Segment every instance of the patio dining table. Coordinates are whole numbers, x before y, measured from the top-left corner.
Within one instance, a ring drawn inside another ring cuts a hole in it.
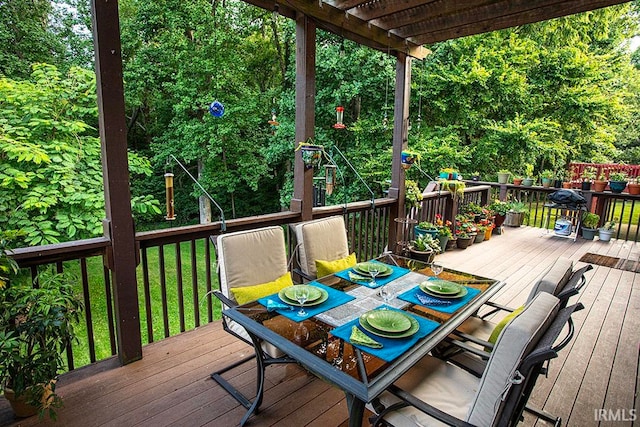
[[[393,270],[387,281],[379,277],[376,282],[392,289],[395,297],[386,303],[378,296],[379,289],[368,282],[356,282],[357,276],[351,276],[344,271],[318,279],[310,284],[344,294],[337,304],[329,304],[333,297],[314,308],[304,320],[296,317],[297,310],[267,309],[264,299],[224,310],[224,314],[244,327],[250,335],[255,346],[259,346],[261,340],[268,342],[295,360],[308,371],[344,391],[347,401],[350,426],[361,426],[366,402],[371,402],[419,360],[425,356],[464,321],[471,316],[505,284],[498,280],[478,276],[446,267],[436,278],[463,285],[468,291],[464,299],[450,305],[431,305],[422,303],[414,298],[420,283],[434,278],[430,265],[393,254],[385,254],[375,260],[390,266]],[[415,336],[397,340],[372,337],[385,343],[385,352],[351,343],[346,329],[357,324],[361,315],[381,307],[403,311],[416,319],[420,328]],[[322,311],[323,303],[332,308]],[[396,353],[392,352],[395,345],[399,346]],[[261,402],[261,396],[256,396],[256,402]],[[253,412],[258,408],[250,407],[249,412]],[[258,369],[258,375],[264,375],[262,370]],[[265,378],[258,378],[259,384]]]

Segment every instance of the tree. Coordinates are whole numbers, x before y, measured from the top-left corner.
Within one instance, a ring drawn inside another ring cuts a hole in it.
[[[30,81],[22,81],[0,78],[0,219],[4,229],[22,229],[25,233],[24,240],[30,246],[102,235],[102,220],[104,216],[104,201],[99,141],[96,129],[97,111],[95,77],[92,72],[73,67],[65,77],[53,65],[35,64]],[[134,196],[133,204],[136,214],[160,213],[158,201],[148,196]],[[151,173],[148,160],[130,152],[129,164],[131,175]]]

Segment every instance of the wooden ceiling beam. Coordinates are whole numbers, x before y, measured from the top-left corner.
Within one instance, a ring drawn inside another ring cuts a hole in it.
[[[469,19],[456,21],[465,23],[460,25],[450,24],[443,24],[439,26],[432,26],[430,31],[419,33],[409,37],[415,44],[428,44],[446,40],[508,28],[561,17],[627,2],[620,0],[598,0],[594,1],[584,0],[571,0],[551,3],[545,2],[539,2],[535,8],[515,13],[504,14],[504,9],[499,16],[489,15],[487,11],[478,12],[482,19]],[[539,3],[548,3],[543,6]]]

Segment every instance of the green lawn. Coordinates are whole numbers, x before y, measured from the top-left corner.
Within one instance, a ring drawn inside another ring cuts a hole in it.
[[[180,333],[180,306],[184,317],[185,330],[193,329],[195,325],[195,314],[193,296],[191,266],[191,244],[187,242],[180,245],[183,300],[179,305],[175,244],[164,248],[167,310],[170,336]],[[89,302],[91,310],[95,348],[97,361],[111,356],[107,308],[107,302],[101,256],[87,259],[89,291]],[[151,307],[151,319],[153,334],[153,342],[165,338],[161,287],[160,283],[159,248],[153,248],[147,251],[149,270],[149,283]],[[197,292],[200,324],[205,324],[208,318],[206,297],[206,271],[204,246],[205,240],[200,239],[196,243]],[[73,346],[74,362],[76,368],[90,363],[86,320],[77,327],[79,342]],[[150,341],[147,330],[142,264],[137,269],[137,284],[142,338],[144,345]],[[65,266],[65,272],[75,278],[81,277],[78,262],[67,262]],[[211,269],[213,289],[217,289],[218,283],[214,259]],[[220,319],[220,305],[214,297],[214,319]],[[75,279],[78,295],[83,295],[81,280]],[[211,248],[212,258],[215,252]]]

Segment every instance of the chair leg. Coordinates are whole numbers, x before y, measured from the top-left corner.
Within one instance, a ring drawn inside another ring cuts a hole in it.
[[[547,412],[540,409],[531,407],[528,405],[526,405],[524,410],[543,420],[548,422],[553,423],[554,427],[561,427],[561,418],[553,415]]]
[[[252,402],[250,401],[232,385],[228,381],[222,377],[222,373],[223,374],[257,357],[256,356],[255,353],[234,363],[220,370],[214,372],[210,374],[210,377],[220,385],[226,391],[243,406],[248,409],[252,406]],[[259,374],[259,377],[264,377],[264,375]]]

